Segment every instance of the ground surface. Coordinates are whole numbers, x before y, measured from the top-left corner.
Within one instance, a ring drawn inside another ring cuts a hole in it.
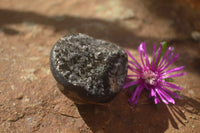
[[[130,133],[139,132],[160,133],[164,132],[169,133],[179,132],[183,133],[194,132],[200,132],[200,67],[200,17],[199,13],[200,3],[196,0],[191,1],[173,0],[90,0],[28,0],[1,0],[0,3],[0,132],[11,132],[15,133],[22,132],[41,132],[86,133],[90,132],[99,133]],[[186,65],[187,76],[177,79],[176,83],[184,88],[180,93],[182,100],[176,100],[176,105],[170,105],[168,106],[161,104],[158,110],[146,97],[147,94],[142,93],[138,106],[131,107],[127,101],[128,97],[124,90],[107,106],[81,105],[76,105],[59,91],[56,86],[56,83],[49,70],[49,53],[54,43],[61,37],[70,33],[80,32],[88,34],[95,37],[111,41],[129,50],[138,58],[137,47],[141,41],[146,41],[150,52],[153,44],[164,40],[171,43],[180,54],[180,57],[174,66]]]

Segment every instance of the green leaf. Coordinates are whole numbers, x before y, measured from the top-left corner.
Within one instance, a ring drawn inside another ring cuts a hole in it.
[[[137,85],[132,85],[134,86],[129,87],[129,91],[134,92],[137,87]]]
[[[163,80],[166,80],[164,81],[170,82],[174,82],[174,79],[172,78],[167,78]]]
[[[135,63],[136,63],[136,62],[132,60],[129,62]]]
[[[155,104],[157,110],[159,110],[160,107],[159,104]]]
[[[161,58],[162,56],[163,58],[163,55],[166,51],[167,46],[167,42],[163,42],[161,43],[162,45],[162,49],[159,59],[158,64],[160,62]]]

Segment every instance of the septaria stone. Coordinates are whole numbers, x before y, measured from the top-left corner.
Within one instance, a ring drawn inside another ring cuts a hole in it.
[[[96,39],[87,35],[79,33],[80,34],[72,34],[68,36],[63,37],[57,41],[57,43],[53,46],[50,57],[50,67],[54,77],[58,81],[58,86],[63,93],[68,97],[76,102],[80,103],[102,103],[110,101],[117,93],[119,93],[125,81],[126,76],[127,72],[127,67],[128,61],[126,52],[118,46],[110,42],[102,40]]]

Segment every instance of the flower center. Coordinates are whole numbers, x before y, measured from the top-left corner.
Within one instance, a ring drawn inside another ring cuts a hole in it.
[[[157,72],[154,72],[150,70],[144,70],[141,77],[146,84],[152,85],[156,85],[157,83],[158,77],[159,77]]]

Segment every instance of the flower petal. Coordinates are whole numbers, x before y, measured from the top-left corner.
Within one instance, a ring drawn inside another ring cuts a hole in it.
[[[146,44],[142,42],[139,46],[138,49],[140,56],[143,66],[144,67],[145,67],[144,60],[142,56],[142,54],[146,52],[144,47],[146,46],[143,44]]]
[[[144,42],[142,42],[138,48],[138,49],[140,56],[143,66],[144,68],[145,66],[144,61],[145,59],[146,65],[147,66],[149,66],[149,59],[147,55],[146,48],[146,43]],[[144,60],[143,58],[144,55]],[[143,56],[142,57],[142,55],[143,55]]]
[[[184,66],[179,67],[175,68],[174,68],[166,71],[161,74],[161,76],[165,75],[169,73],[180,71],[184,69]]]
[[[162,80],[161,82],[165,84],[161,84],[164,86],[169,87],[173,89],[180,90],[181,90],[183,89],[175,85],[168,82]]]
[[[161,60],[158,67],[160,67],[162,64],[166,59],[166,58],[171,51],[172,51],[172,47],[169,47],[167,51]]]
[[[163,79],[168,78],[177,77],[185,75],[187,73],[183,72],[185,73],[173,74],[175,75],[164,76],[162,77]]]
[[[157,94],[158,94],[162,101],[166,104],[168,104],[167,100],[163,97],[159,89],[156,89]]]
[[[135,80],[134,79],[126,77],[126,82],[129,81]]]
[[[162,90],[166,92],[175,97],[180,99],[181,97],[175,93],[171,91],[164,87],[162,87]]]
[[[128,69],[129,69],[134,72],[139,74],[140,72],[136,69],[132,67],[129,65],[128,64]]]
[[[146,51],[146,43],[144,41],[143,45],[144,51],[143,53],[145,62],[146,62],[146,66],[150,67],[149,59]]]
[[[124,84],[126,85],[123,86],[123,90],[125,88],[127,88],[131,86],[135,85],[139,83],[138,79],[137,81],[132,81]]]
[[[154,63],[154,70],[156,68],[159,60],[162,49],[162,43],[161,45],[160,43],[159,48],[157,52],[156,59]]]
[[[138,103],[139,97],[141,93],[144,88],[142,86],[138,85],[135,91],[132,95],[130,99],[128,100],[132,106],[133,105],[134,105]]]
[[[160,101],[158,97],[156,96],[155,95],[154,102],[156,104],[160,103]]]
[[[156,91],[155,93],[154,89],[151,89],[151,96],[154,97],[156,96]]]
[[[174,54],[172,51],[168,57],[167,57],[163,63],[158,69],[160,69],[164,67],[167,63],[169,60]]]
[[[179,56],[179,54],[176,54],[171,60],[171,61],[162,68],[161,67],[161,71],[163,71],[165,69],[174,62],[176,61]]]
[[[169,102],[173,104],[175,104],[175,103],[174,99],[165,92],[164,91],[160,89],[161,90],[159,90],[161,95]]]
[[[136,68],[140,69],[140,68],[137,64],[130,61],[127,62],[135,66]]]
[[[153,52],[153,59],[151,63],[152,69],[154,65],[155,56],[156,52],[156,45],[154,43]]]
[[[130,53],[128,50],[125,50],[129,57],[130,56],[135,63],[136,61],[136,63],[141,69],[141,66],[137,61]]]

